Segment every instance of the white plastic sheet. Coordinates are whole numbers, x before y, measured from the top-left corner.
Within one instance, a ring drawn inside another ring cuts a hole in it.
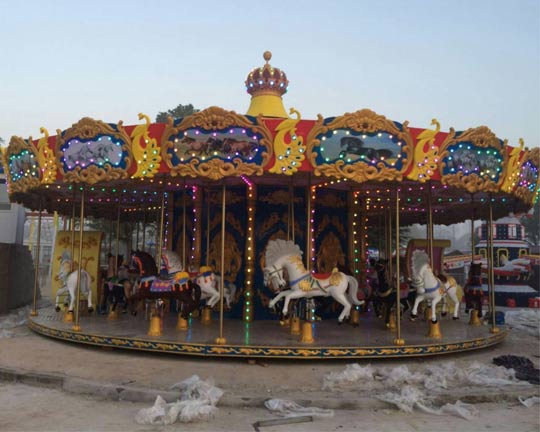
[[[431,364],[411,370],[405,365],[394,367],[377,367],[369,365],[363,366],[356,364],[348,365],[344,371],[330,373],[324,377],[322,387],[332,391],[341,390],[346,388],[364,392],[368,390],[378,399],[395,405],[401,410],[410,413],[416,408],[428,413],[439,415],[446,413],[459,416],[469,420],[477,414],[478,410],[472,405],[458,401],[454,404],[447,404],[441,407],[432,407],[432,397],[434,392],[455,388],[460,389],[470,386],[496,387],[518,385],[528,385],[528,383],[516,379],[514,370],[499,366],[487,365],[476,362],[465,365],[458,365],[452,361],[435,364]]]
[[[27,318],[30,312],[30,306],[27,306],[14,310],[8,314],[4,315],[0,315],[0,338],[4,338],[13,337],[14,333],[11,331],[12,329],[23,325],[27,322]]]
[[[171,403],[167,403],[162,397],[158,395],[153,406],[149,408],[145,408],[138,411],[135,417],[135,421],[139,424],[152,425],[168,425],[178,422],[187,423],[197,421],[204,421],[208,420],[214,416],[218,409],[216,406],[223,394],[223,390],[214,386],[212,380],[204,381],[200,379],[197,375],[193,376],[183,381],[172,386],[172,388],[180,390],[181,394],[178,401]]]
[[[506,324],[516,331],[528,334],[540,338],[540,309],[517,309],[515,310],[509,310],[505,312],[505,320]]]
[[[293,401],[280,399],[270,399],[264,402],[266,407],[274,414],[280,415],[286,417],[306,416],[309,415],[315,417],[334,417],[334,411],[330,409],[325,409],[314,407],[304,407]]]
[[[518,399],[522,405],[527,406],[525,407],[529,408],[536,404],[540,404],[540,397],[536,396],[535,396],[525,399],[521,397],[518,397]]]

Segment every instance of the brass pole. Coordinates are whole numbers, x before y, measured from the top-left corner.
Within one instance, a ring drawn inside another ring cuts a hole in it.
[[[183,269],[186,269],[186,262],[187,264],[186,255],[186,182],[184,177],[184,182],[182,196],[182,203],[183,213],[182,220],[183,218],[182,225],[182,250],[183,248],[182,263]]]
[[[77,285],[75,315],[75,322],[72,328],[73,332],[81,332],[80,321],[80,289],[81,281],[82,259],[83,242],[84,224],[84,210],[85,190],[83,186],[81,193],[80,225],[79,230],[79,247],[78,264]],[[89,286],[89,296],[93,295],[92,294]]]
[[[387,209],[388,217],[388,254],[389,258],[388,267],[387,278],[388,276],[388,282],[390,286],[393,284],[393,274],[394,276],[393,268],[392,251],[393,247],[392,236],[392,210],[389,202],[388,211]]]
[[[471,222],[471,263],[473,262],[474,258],[475,247],[474,242],[474,222],[475,216],[474,201],[474,196],[475,195],[471,194],[471,205],[472,209]]]
[[[118,204],[117,212],[116,229],[116,248],[115,246],[116,255],[114,261],[114,275],[115,277],[118,273],[118,264],[119,246],[120,226],[120,204]]]
[[[293,242],[294,244],[295,242],[295,194],[294,185],[292,182],[292,178],[291,181],[291,238]]]
[[[160,223],[159,229],[158,250],[156,256],[157,256],[157,260],[158,276],[161,271],[161,261],[163,242],[164,217],[165,213],[165,195],[166,193],[164,189],[162,192],[161,202]]]
[[[225,237],[226,229],[225,231],[226,215],[226,187],[225,182],[223,182],[222,191],[222,210],[221,233],[221,258],[220,263],[221,269],[220,292],[220,312],[219,337],[215,340],[216,344],[223,345],[227,342],[223,334],[223,325],[224,303],[224,291],[225,269]]]
[[[143,227],[142,238],[142,245],[141,249],[142,251],[146,251],[146,229],[147,215],[146,208],[143,213],[143,222],[142,229]]]
[[[33,304],[33,308],[30,314],[32,316],[38,316],[37,307],[37,295],[39,276],[40,252],[41,227],[42,215],[42,200],[40,196],[39,203],[38,223],[37,244],[37,248],[35,260],[35,278],[34,283]]]
[[[306,242],[307,240],[306,251],[306,268],[310,273],[313,269],[311,264],[312,254],[312,197],[311,176],[308,172],[308,178],[307,201],[307,237]]]
[[[492,198],[490,193],[489,200],[489,256],[490,256],[488,269],[489,275],[488,288],[490,293],[492,326],[490,330],[491,333],[497,333],[501,330],[496,327],[496,311],[495,298],[494,275],[494,262],[493,239],[493,221],[492,202]]]
[[[428,250],[430,262],[430,266],[434,269],[433,252],[433,237],[434,233],[433,231],[432,208],[432,201],[431,182],[428,182],[427,204],[428,204],[427,208],[428,218],[427,230],[428,238]]]
[[[405,343],[404,339],[401,338],[401,320],[400,297],[400,229],[400,203],[399,188],[396,188],[396,209],[395,218],[396,246],[396,279],[397,283],[396,298],[396,339],[394,340],[394,344],[400,346],[404,345]]]
[[[210,264],[210,259],[209,255],[210,247],[210,237],[211,233],[210,220],[210,204],[211,198],[210,191],[208,188],[207,193],[207,223],[206,250],[206,265],[209,266]]]
[[[139,240],[140,226],[138,218],[137,217],[136,226],[136,245],[135,250],[139,250]]]
[[[109,240],[108,251],[111,256],[112,254],[112,244],[113,226],[113,221],[111,218],[109,225]]]
[[[289,195],[289,199],[287,205],[287,240],[289,241],[291,238],[291,228],[290,230],[291,224],[291,211],[292,185],[293,184],[289,183],[288,190]]]
[[[75,237],[75,210],[76,212],[75,205],[75,194],[74,192],[73,198],[73,202],[72,213],[70,230],[71,232],[70,238],[71,244],[71,258],[70,271],[73,272],[74,270],[74,259]]]

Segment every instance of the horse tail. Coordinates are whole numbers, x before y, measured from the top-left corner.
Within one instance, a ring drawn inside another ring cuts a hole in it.
[[[358,281],[352,276],[346,275],[348,282],[348,293],[352,303],[358,306],[364,304],[364,301],[360,301],[357,296],[358,294]]]

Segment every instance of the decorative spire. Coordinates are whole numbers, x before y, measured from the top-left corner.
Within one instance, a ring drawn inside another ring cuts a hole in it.
[[[255,116],[260,115],[268,117],[278,117],[287,118],[288,116],[282,102],[281,96],[286,93],[289,82],[288,81],[285,73],[279,69],[271,66],[269,62],[273,54],[269,51],[264,51],[263,56],[266,63],[264,66],[253,69],[249,74],[245,82],[247,91],[252,97],[251,104],[247,114]]]

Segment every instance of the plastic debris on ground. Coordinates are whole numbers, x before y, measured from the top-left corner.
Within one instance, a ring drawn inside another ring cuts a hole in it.
[[[427,365],[413,372],[405,365],[390,367],[361,366],[357,364],[349,364],[344,371],[331,373],[324,377],[322,388],[325,390],[338,391],[346,389],[364,392],[368,390],[378,399],[396,405],[400,410],[411,413],[415,407],[427,413],[439,415],[444,414],[450,414],[462,417],[469,420],[478,414],[478,410],[472,405],[464,403],[458,400],[455,404],[447,404],[441,407],[432,406],[433,393],[439,392],[446,389],[484,386],[493,387],[523,385],[529,384],[518,380],[514,370],[499,366],[491,366],[476,362],[463,366],[459,366],[454,362],[446,362],[439,364]]]
[[[515,378],[526,381],[532,384],[540,384],[540,370],[535,368],[531,360],[525,357],[512,355],[503,355],[493,359],[493,361],[496,365],[515,370]]]
[[[145,408],[138,411],[135,417],[135,421],[139,424],[150,425],[169,425],[178,422],[186,423],[198,421],[206,421],[213,417],[219,408],[215,407],[223,395],[224,391],[213,385],[212,380],[203,381],[196,375],[193,376],[179,383],[173,385],[170,389],[178,389],[181,393],[180,398],[177,402],[167,403],[159,394],[153,406],[149,408]]]
[[[412,413],[415,407],[426,413],[436,415],[450,414],[464,418],[471,421],[479,412],[477,408],[471,404],[464,403],[458,400],[455,404],[446,404],[439,408],[433,407],[425,393],[416,387],[407,385],[402,388],[400,393],[389,392],[375,397],[378,399],[396,405],[400,410],[408,413]]]
[[[506,324],[514,330],[521,332],[540,338],[540,309],[519,309],[517,310],[510,310],[505,312]]]
[[[13,337],[14,333],[10,330],[23,325],[27,322],[27,319],[31,309],[30,306],[26,306],[12,311],[8,314],[4,315],[0,315],[0,338],[6,338]]]
[[[518,397],[518,399],[522,405],[523,405],[528,408],[532,407],[533,405],[540,404],[540,397],[536,396],[535,396],[525,399],[521,397]]]
[[[265,407],[274,414],[280,415],[286,417],[307,416],[328,418],[334,416],[334,410],[314,407],[304,407],[293,401],[280,399],[270,399],[265,402]]]

